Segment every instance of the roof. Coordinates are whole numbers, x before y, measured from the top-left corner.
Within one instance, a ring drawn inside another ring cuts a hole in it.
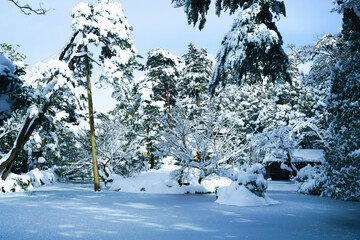
[[[322,149],[297,149],[293,150],[293,157],[292,161],[295,162],[305,162],[322,163],[325,161],[324,152]],[[276,154],[273,153],[269,154],[265,154],[263,162],[282,162],[282,158],[281,160],[283,154]]]

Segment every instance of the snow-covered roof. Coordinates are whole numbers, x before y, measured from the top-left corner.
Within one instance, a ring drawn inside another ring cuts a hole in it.
[[[293,151],[293,153],[294,161],[301,162],[324,162],[324,151],[321,149],[297,149]]]
[[[293,149],[292,160],[294,162],[307,162],[320,163],[324,162],[325,158],[324,157],[324,151],[321,149],[295,149],[294,151]],[[263,161],[264,163],[269,162],[283,162],[282,158],[283,154],[279,153],[280,154],[272,153],[270,154],[265,154]]]

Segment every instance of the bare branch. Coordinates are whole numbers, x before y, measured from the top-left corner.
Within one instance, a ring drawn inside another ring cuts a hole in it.
[[[40,4],[40,8],[38,9],[34,9],[27,4],[26,4],[22,6],[17,2],[19,1],[12,0],[8,0],[11,2],[17,7],[26,15],[32,15],[30,14],[34,13],[38,15],[45,15],[49,10],[50,9],[45,9],[43,8],[41,2]]]

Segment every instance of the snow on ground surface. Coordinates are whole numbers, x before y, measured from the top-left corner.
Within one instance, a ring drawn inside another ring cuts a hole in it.
[[[232,181],[228,178],[224,177],[220,177],[214,174],[206,177],[202,181],[200,185],[198,182],[198,178],[192,177],[189,181],[190,185],[180,187],[176,180],[172,179],[171,175],[172,171],[176,169],[176,166],[171,165],[169,166],[165,166],[158,170],[151,169],[147,171],[142,172],[134,177],[125,178],[121,176],[117,175],[111,175],[110,177],[114,180],[110,187],[111,190],[116,191],[134,193],[160,193],[165,194],[202,193],[214,193],[218,187],[223,186],[228,186]]]
[[[332,199],[297,194],[293,191],[277,191],[271,190],[266,193],[273,199],[279,201],[279,204],[262,207],[240,207],[215,204],[215,194],[147,194],[115,192],[104,189],[99,193],[93,193],[93,184],[62,184],[58,183],[39,188],[35,191],[0,194],[0,239],[29,239],[33,240],[42,239],[108,239],[224,239],[302,239],[349,239],[353,240],[360,239],[360,202],[345,202]]]

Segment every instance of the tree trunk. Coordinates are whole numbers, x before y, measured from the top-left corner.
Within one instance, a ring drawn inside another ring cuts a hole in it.
[[[2,158],[1,160],[3,160],[0,164],[0,172],[2,180],[6,180],[7,177],[19,154],[30,137],[32,133],[36,128],[36,127],[42,120],[44,116],[45,109],[44,107],[42,113],[39,113],[37,117],[33,118],[28,117],[27,115],[25,122],[18,135],[17,139],[16,139],[13,147],[8,154],[7,157]]]
[[[169,117],[171,112],[170,98],[169,94],[169,90],[167,87],[165,90],[166,95],[166,99],[168,111]]]
[[[198,89],[194,90],[197,92],[195,92],[196,96],[196,103],[198,108],[200,108],[200,94]]]
[[[94,184],[94,190],[95,192],[100,191],[100,186],[99,173],[97,155],[96,150],[95,129],[94,125],[93,106],[92,97],[91,86],[90,75],[89,60],[87,55],[85,56],[86,74],[87,86],[88,98],[89,118],[90,127],[91,143],[92,154],[93,164]],[[87,46],[85,44],[84,49],[87,54],[88,51]]]
[[[293,165],[290,153],[288,151],[287,154],[287,161],[286,159],[287,164],[290,168],[292,170],[291,175],[295,177],[296,175],[297,177],[297,170],[295,166]]]

